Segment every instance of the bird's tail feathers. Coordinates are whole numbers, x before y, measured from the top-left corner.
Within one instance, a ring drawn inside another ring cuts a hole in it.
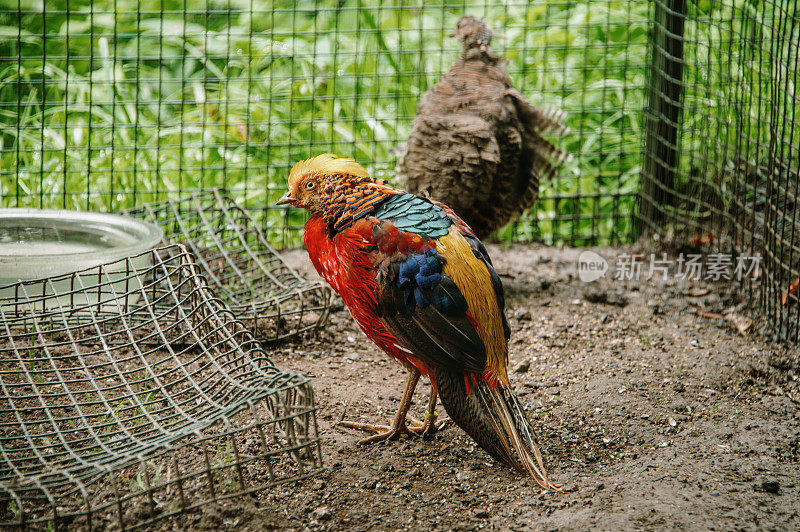
[[[549,480],[535,436],[516,395],[512,389],[498,384],[489,385],[481,379],[466,380],[463,373],[453,373],[445,371],[435,371],[434,377],[441,400],[448,414],[454,422],[464,430],[487,452],[497,460],[518,471],[529,474],[544,490],[561,491],[561,489]]]
[[[565,111],[549,104],[535,106],[530,102],[517,89],[510,88],[504,93],[513,100],[525,127],[530,131],[535,131],[541,135],[550,134],[561,136],[568,134],[571,129],[563,123],[567,115]]]
[[[571,131],[563,122],[568,114],[564,111],[555,106],[547,104],[536,106],[532,105],[517,89],[509,88],[506,93],[514,102],[524,126],[528,134],[530,146],[537,156],[534,162],[534,175],[532,191],[534,197],[538,192],[538,184],[553,177],[560,165],[573,159],[573,155],[554,146],[551,142],[544,138],[544,135],[565,136]]]
[[[538,182],[543,182],[552,178],[556,174],[562,163],[572,161],[573,155],[556,147],[546,139],[534,133],[529,140],[531,146],[538,156],[533,160],[533,172],[538,178]]]
[[[532,113],[535,118],[534,122],[536,128],[540,134],[554,134],[558,136],[566,135],[570,132],[570,128],[563,123],[567,116],[566,112],[553,105],[548,104],[544,104],[532,108]]]

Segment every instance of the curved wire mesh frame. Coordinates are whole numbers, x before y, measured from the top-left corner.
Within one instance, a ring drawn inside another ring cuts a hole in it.
[[[190,194],[186,198],[142,205],[124,213],[148,220],[161,226],[165,233],[165,243],[183,243],[194,255],[210,285],[240,320],[243,320],[259,340],[274,341],[319,328],[327,321],[331,300],[330,290],[320,282],[306,280],[286,264],[274,248],[269,244],[262,231],[249,212],[239,205],[223,189],[211,189]]]
[[[322,469],[312,387],[304,375],[277,370],[253,336],[209,288],[191,254],[182,246],[174,246],[70,275],[0,287],[0,526],[55,528],[69,524],[84,529],[128,528],[139,526],[213,502],[258,491],[315,474]]]

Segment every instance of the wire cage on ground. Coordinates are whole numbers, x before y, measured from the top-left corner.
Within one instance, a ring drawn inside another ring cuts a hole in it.
[[[208,503],[248,494],[261,495],[270,487],[312,475],[322,469],[312,387],[305,375],[277,370],[253,336],[209,289],[193,256],[180,246],[170,246],[134,258],[51,279],[24,282],[0,288],[0,525],[56,529],[66,525],[84,529],[131,528],[194,509]]]
[[[268,242],[260,225],[247,209],[242,207],[225,190],[214,189],[190,194],[183,198],[142,205],[124,213],[148,220],[163,228],[165,243],[182,243],[192,254],[214,293],[221,298],[239,320],[243,321],[259,340],[280,340],[321,327],[327,321],[331,300],[330,290],[320,282],[306,280],[289,266]]]

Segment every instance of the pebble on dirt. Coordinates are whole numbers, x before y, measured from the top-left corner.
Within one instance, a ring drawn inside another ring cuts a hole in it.
[[[317,508],[311,512],[312,517],[319,521],[328,521],[331,517],[331,513],[330,509],[326,506],[322,506]]]
[[[523,361],[514,369],[514,373],[520,374],[525,373],[529,370],[531,362],[530,359],[528,359]]]

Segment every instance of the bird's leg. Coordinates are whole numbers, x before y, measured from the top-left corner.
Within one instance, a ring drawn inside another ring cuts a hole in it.
[[[338,423],[346,427],[375,432],[376,434],[360,441],[360,444],[366,444],[378,442],[399,437],[401,433],[413,434],[406,425],[406,417],[411,405],[412,397],[420,376],[420,372],[414,368],[410,370],[403,396],[391,426],[345,421]]]
[[[421,436],[427,436],[432,434],[443,428],[449,418],[437,421],[437,415],[435,411],[438,400],[438,396],[436,390],[432,388],[425,416],[425,421],[421,422],[408,415],[408,419],[411,423],[409,430]]]

